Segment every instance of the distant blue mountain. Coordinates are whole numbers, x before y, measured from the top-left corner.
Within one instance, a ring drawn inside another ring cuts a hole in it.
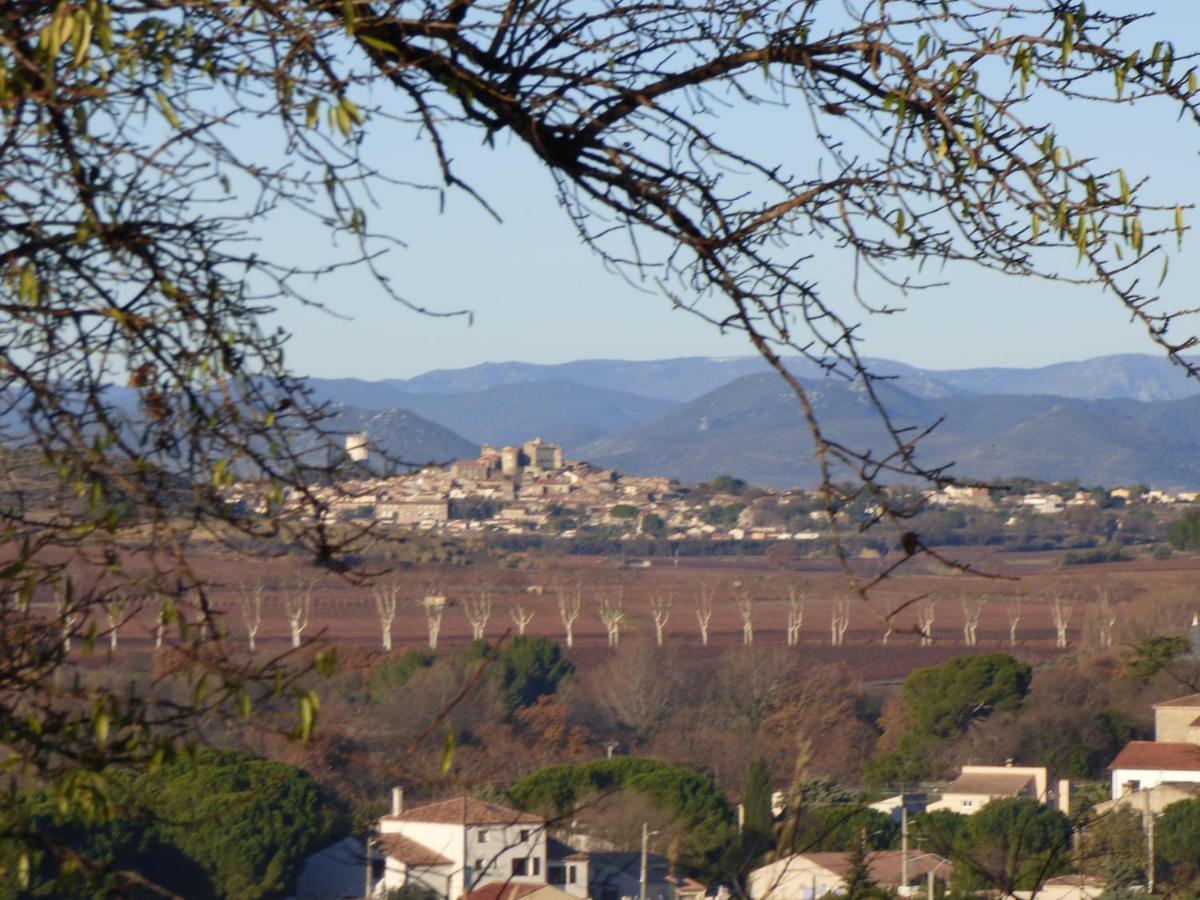
[[[1085,399],[1124,399],[1155,400],[1176,399],[1200,393],[1200,383],[1187,378],[1180,367],[1159,356],[1129,354],[1103,357],[1036,368],[986,368],[939,371],[919,368],[887,359],[868,359],[876,374],[897,377],[900,388],[919,396],[945,396],[957,393],[986,394],[1040,394]],[[584,360],[544,366],[519,362],[487,363],[463,369],[433,371],[411,378],[368,383],[414,393],[468,393],[504,385],[560,380],[671,401],[690,401],[746,375],[770,371],[766,363],[756,355],[730,358],[696,357],[652,361]],[[800,377],[817,378],[823,373],[813,364],[795,359],[790,365]]]
[[[345,379],[310,379],[308,383],[318,398],[370,410],[401,408],[440,424],[478,443],[509,444],[522,442],[536,436],[570,449],[606,434],[658,418],[677,407],[678,403],[558,379],[496,384],[471,391],[455,393],[421,393],[396,388],[393,382],[368,382]]]
[[[950,395],[938,398],[913,396],[895,385],[883,384],[878,392],[897,425],[922,429],[942,419],[942,423],[918,444],[917,461],[929,467],[953,463],[956,475],[984,478],[1025,476],[1048,479],[1078,478],[1086,483],[1114,485],[1145,482],[1166,487],[1200,487],[1200,395],[1169,401],[1085,400],[1045,395]],[[818,476],[811,439],[796,400],[778,378],[768,374],[747,376],[712,392],[651,423],[606,436],[578,449],[583,458],[633,474],[662,473],[693,482],[726,473],[763,485],[787,486],[813,483]],[[892,447],[862,387],[828,379],[803,382],[825,434],[856,449],[872,449],[877,457]]]

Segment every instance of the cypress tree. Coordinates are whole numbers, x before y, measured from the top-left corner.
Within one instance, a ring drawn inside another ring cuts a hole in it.
[[[761,758],[755,758],[748,767],[744,803],[744,823],[742,837],[743,848],[748,859],[754,859],[775,848],[775,835],[771,801],[772,795],[772,787],[769,768],[765,760]]]

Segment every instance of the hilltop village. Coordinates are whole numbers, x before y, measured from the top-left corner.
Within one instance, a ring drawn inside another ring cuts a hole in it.
[[[371,473],[366,434],[347,436],[346,454],[361,467],[362,477],[329,486],[313,487],[333,521],[371,521],[400,528],[443,533],[554,534],[567,540],[600,530],[613,539],[627,540],[646,535],[671,541],[816,541],[828,536],[830,514],[819,492],[800,489],[776,490],[754,488],[729,475],[698,485],[685,485],[663,476],[630,475],[565,458],[562,448],[536,437],[519,446],[483,446],[478,457],[385,477]],[[1027,483],[1003,490],[953,485],[917,493],[902,487],[890,489],[893,495],[932,511],[983,514],[999,527],[1018,528],[1031,521],[1081,511],[1133,507],[1168,509],[1197,501],[1198,492],[1170,493],[1145,486],[1086,489],[1074,482],[1054,484]],[[836,513],[840,524],[855,524],[878,514],[878,506],[865,495],[860,502],[841,503]],[[252,483],[235,484],[229,499],[253,509],[265,509],[260,487]]]

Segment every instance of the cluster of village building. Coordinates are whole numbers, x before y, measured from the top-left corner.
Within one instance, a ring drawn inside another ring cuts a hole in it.
[[[358,434],[346,438],[346,453],[362,467],[362,477],[330,486],[314,486],[309,493],[318,497],[331,519],[370,520],[403,528],[453,533],[496,532],[516,534],[543,531],[557,518],[556,532],[568,540],[589,529],[608,528],[616,538],[629,539],[649,530],[669,540],[816,540],[825,536],[830,516],[817,493],[800,489],[769,492],[731,517],[713,516],[713,512],[744,505],[744,499],[732,493],[706,492],[700,500],[666,477],[628,475],[580,461],[565,460],[561,447],[534,438],[520,446],[483,446],[477,458],[385,477],[370,473],[366,435]],[[1096,492],[1078,491],[1072,496],[1038,492],[997,496],[986,488],[953,485],[925,493],[928,507],[1008,511],[1007,523],[1015,526],[1023,513],[1052,515],[1072,508],[1098,505]],[[1200,492],[1169,493],[1153,489],[1115,488],[1106,495],[1121,503],[1192,503]],[[229,497],[254,509],[265,509],[264,491],[252,482],[235,484]],[[773,510],[793,509],[785,524],[762,514],[765,499]]]
[[[694,900],[723,895],[677,872],[667,857],[649,852],[644,832],[642,848],[610,846],[576,830],[575,825],[552,824],[539,815],[463,796],[409,808],[397,787],[388,813],[380,818],[369,840],[353,836],[309,858],[299,880],[297,897],[318,898],[361,896],[381,897],[411,887],[440,900]],[[970,817],[1000,798],[1024,798],[1071,812],[1071,783],[1064,778],[1054,782],[1045,767],[1016,766],[1009,760],[1002,765],[963,765],[958,777],[932,795],[906,792],[870,805],[902,824],[902,848],[869,853],[867,861],[873,881],[901,897],[934,896],[934,881],[947,884],[953,874],[953,862],[935,853],[907,847],[907,818],[914,813],[942,810]],[[1131,741],[1111,763],[1111,798],[1097,806],[1098,814],[1126,806],[1151,820],[1175,801],[1200,797],[1200,693],[1155,704],[1155,741]],[[751,872],[746,885],[749,900],[812,900],[844,894],[852,860],[847,852],[787,853]],[[1046,880],[1035,895],[1046,900],[1095,900],[1105,894],[1106,881],[1096,876],[1073,874]],[[775,816],[787,816],[789,800],[781,791],[775,797]],[[1193,626],[1192,645],[1200,651],[1200,626]],[[1017,892],[1015,900],[1030,900],[1034,892]]]

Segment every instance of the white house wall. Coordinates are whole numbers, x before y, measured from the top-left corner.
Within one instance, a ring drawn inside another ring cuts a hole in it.
[[[1115,769],[1112,775],[1112,798],[1117,800],[1124,792],[1124,785],[1131,781],[1137,782],[1137,789],[1142,789],[1154,787],[1165,782],[1194,783],[1200,783],[1200,771],[1190,770],[1181,771],[1169,770]]]
[[[837,891],[841,885],[841,877],[828,869],[800,857],[790,857],[752,871],[747,882],[749,896],[754,900],[810,900]]]

